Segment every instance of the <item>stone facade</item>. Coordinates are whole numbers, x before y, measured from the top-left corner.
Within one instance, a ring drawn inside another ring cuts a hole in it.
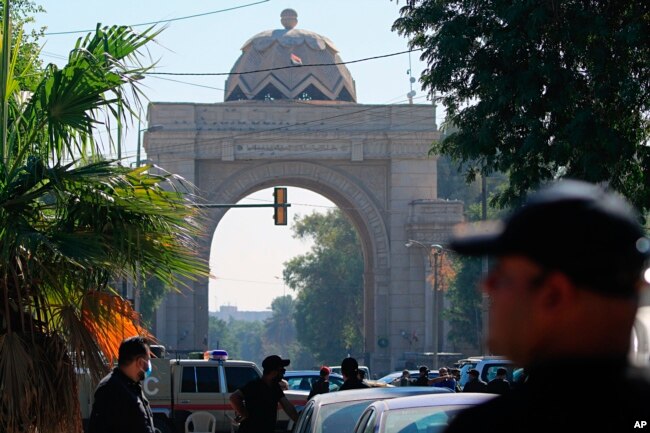
[[[427,156],[431,143],[438,138],[432,105],[368,105],[328,102],[276,101],[244,101],[209,104],[174,103],[153,103],[149,105],[148,122],[161,127],[145,133],[144,144],[149,160],[167,171],[178,174],[195,185],[197,193],[208,203],[236,203],[254,191],[278,185],[306,188],[325,196],[343,209],[360,234],[365,264],[364,281],[364,326],[366,361],[377,373],[398,368],[404,352],[431,352],[438,321],[432,308],[433,291],[426,277],[430,271],[427,249],[405,247],[409,239],[425,244],[444,244],[452,226],[462,220],[462,203],[454,201],[437,200],[437,158]],[[202,349],[208,325],[208,278],[192,284],[192,293],[170,294],[157,312],[156,335],[162,342],[177,349]],[[208,261],[212,236],[226,209],[208,209],[210,224],[201,240],[201,253]],[[439,339],[439,351],[447,350],[445,339]]]

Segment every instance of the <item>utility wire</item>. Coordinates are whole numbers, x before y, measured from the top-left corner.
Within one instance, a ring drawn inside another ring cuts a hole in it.
[[[263,69],[240,72],[229,72],[207,73],[193,73],[171,72],[145,72],[144,75],[163,75],[186,76],[214,76],[237,75],[242,75],[265,72],[294,68],[330,66],[345,65],[383,58],[385,58],[409,53],[413,51],[420,51],[423,49],[419,48],[420,49],[409,50],[387,54],[369,57],[350,61],[346,61],[329,63],[320,63],[297,65],[293,65]]]
[[[183,20],[200,17],[235,10],[260,4],[265,3],[271,0],[262,0],[257,2],[239,6],[213,11],[180,17],[172,18],[164,20],[154,21],[142,23],[128,25],[128,27],[136,27],[153,25],[162,23],[166,23]],[[71,31],[51,32],[47,32],[43,34],[49,36],[52,35],[58,35],[93,32],[96,29],[90,29],[88,30],[77,30]]]

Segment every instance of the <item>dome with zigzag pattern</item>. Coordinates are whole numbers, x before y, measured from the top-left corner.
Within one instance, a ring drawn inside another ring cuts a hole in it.
[[[330,39],[313,32],[295,28],[297,21],[297,13],[292,9],[285,9],[280,16],[284,29],[263,31],[254,36],[243,45],[241,55],[234,65],[226,82],[224,101],[251,100],[268,100],[289,99],[356,102],[356,93],[354,81],[347,67],[343,64],[336,48]]]

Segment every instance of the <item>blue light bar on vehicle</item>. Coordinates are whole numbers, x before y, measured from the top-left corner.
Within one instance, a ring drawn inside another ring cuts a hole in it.
[[[204,359],[206,360],[221,361],[225,361],[228,359],[228,355],[227,351],[223,350],[209,350],[204,352]]]

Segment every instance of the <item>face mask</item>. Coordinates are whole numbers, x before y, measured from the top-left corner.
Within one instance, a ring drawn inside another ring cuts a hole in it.
[[[152,367],[151,360],[148,360],[148,363],[147,368],[144,373],[146,378],[150,377],[150,376],[152,372]]]
[[[151,362],[149,359],[147,363],[147,367],[143,372],[142,369],[139,373],[139,377],[140,381],[142,381],[150,376],[152,372],[152,367]]]

